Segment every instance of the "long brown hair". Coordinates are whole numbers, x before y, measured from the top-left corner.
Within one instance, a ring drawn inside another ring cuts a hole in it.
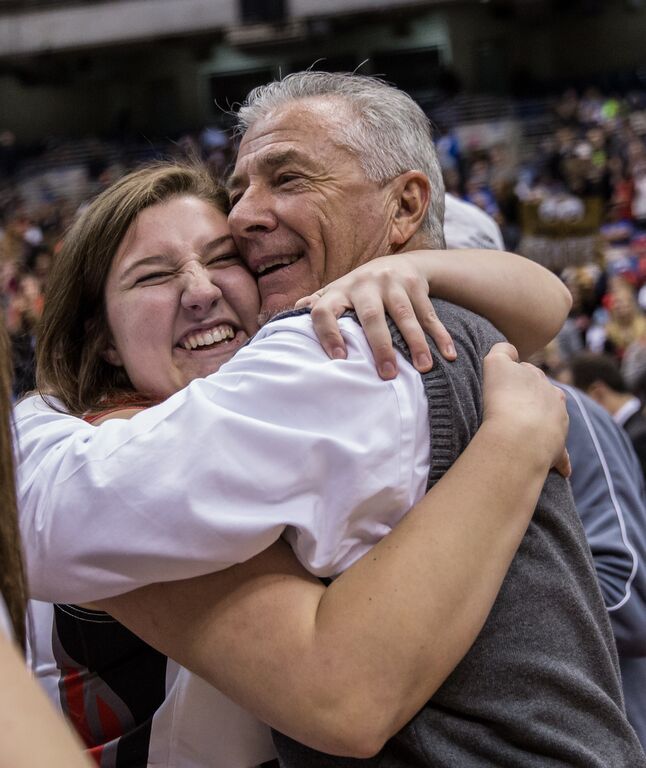
[[[10,347],[4,323],[0,319],[0,592],[5,601],[14,629],[16,638],[24,649],[25,639],[25,618],[26,592],[21,545],[17,517],[17,507],[15,483],[12,425],[10,401],[11,393],[11,364]]]
[[[128,229],[141,211],[153,205],[184,195],[194,196],[212,204],[224,213],[228,213],[228,196],[223,187],[216,182],[202,166],[173,163],[155,163],[128,174],[96,198],[82,214],[68,232],[48,279],[47,295],[37,343],[37,386],[43,397],[54,396],[60,400],[68,412],[79,415],[102,407],[106,401],[121,399],[134,389],[124,369],[108,364],[102,354],[110,342],[104,296],[107,277],[116,252]]]

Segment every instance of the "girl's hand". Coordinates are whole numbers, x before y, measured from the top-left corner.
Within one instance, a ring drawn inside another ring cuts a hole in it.
[[[550,383],[542,371],[529,363],[518,363],[518,351],[507,342],[494,345],[484,360],[483,366],[484,374],[484,414],[483,423],[500,431],[501,445],[510,451],[510,460],[521,452],[531,452],[536,461],[544,465],[546,469],[555,468],[565,477],[569,477],[571,472],[569,458],[565,445],[569,425],[564,392]]]
[[[396,254],[375,259],[361,266],[309,296],[304,297],[296,304],[296,308],[311,307],[314,328],[326,353],[332,358],[346,358],[346,348],[336,320],[347,310],[354,308],[373,353],[380,376],[384,379],[393,379],[397,374],[397,361],[386,319],[387,313],[399,329],[410,351],[414,367],[422,373],[432,368],[432,357],[424,332],[431,336],[446,359],[455,359],[456,353],[450,336],[436,314],[428,295],[429,287],[425,269],[420,268],[420,263],[406,254]]]

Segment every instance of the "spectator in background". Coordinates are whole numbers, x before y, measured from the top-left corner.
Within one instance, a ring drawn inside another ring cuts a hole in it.
[[[504,244],[500,230],[495,221],[477,206],[471,203],[461,200],[448,192],[445,196],[445,213],[444,224],[445,232],[450,232],[452,237],[451,248],[457,249],[472,248],[478,248],[504,250]]]
[[[641,339],[628,346],[621,363],[621,373],[627,387],[634,395],[640,399],[642,403],[646,403],[646,339]]]
[[[621,360],[627,348],[634,342],[646,338],[646,317],[638,304],[633,286],[625,280],[619,277],[614,277],[611,282],[610,289],[606,298],[609,317],[605,330],[606,338],[605,342],[606,350]]]
[[[631,210],[632,216],[640,229],[646,229],[646,160],[642,159],[634,163],[632,168],[633,188],[633,194],[631,204]]]
[[[633,206],[634,184],[632,177],[628,171],[624,162],[621,157],[615,156],[609,162],[609,167],[611,195],[610,203],[609,218],[613,221],[632,221],[633,215],[632,204]]]
[[[436,140],[436,149],[440,166],[444,172],[452,170],[459,171],[461,159],[459,142],[456,134],[451,130],[438,126],[437,132],[439,137]]]
[[[8,218],[0,239],[0,262],[14,262],[20,264],[24,262],[28,247],[25,237],[30,228],[31,223],[26,214],[20,210],[15,210]]]
[[[18,277],[16,291],[10,296],[6,310],[7,322],[7,328],[10,334],[14,369],[14,395],[18,397],[35,388],[35,353],[36,331],[44,307],[44,295],[38,278],[34,273],[25,272]]]
[[[0,260],[0,297],[2,300],[2,306],[5,310],[11,298],[16,289],[18,281],[18,270],[16,262],[12,260],[4,261]]]
[[[580,117],[580,106],[578,97],[576,92],[573,88],[569,88],[557,102],[554,108],[555,114],[560,124],[565,125],[577,125]]]
[[[626,710],[629,720],[640,738],[642,745],[646,746],[646,505],[642,467],[626,434],[604,409],[584,394],[572,387],[560,384],[566,395],[566,403],[570,421],[567,442],[572,467],[571,484],[576,507],[585,529],[605,603],[609,613],[618,650]]]
[[[50,248],[46,246],[42,245],[34,249],[30,255],[27,264],[27,268],[38,281],[41,292],[45,292],[48,278],[52,263],[53,256]]]
[[[560,361],[565,362],[584,348],[584,336],[590,323],[588,311],[590,282],[588,274],[575,268],[565,269],[561,276],[572,297],[572,306],[569,315],[558,334],[556,340]],[[554,371],[550,371],[551,375],[557,377]]]
[[[646,418],[641,401],[629,391],[617,365],[609,356],[586,352],[576,356],[571,363],[573,385],[581,390],[605,409],[617,424],[625,429],[639,458],[645,478],[646,476]]]

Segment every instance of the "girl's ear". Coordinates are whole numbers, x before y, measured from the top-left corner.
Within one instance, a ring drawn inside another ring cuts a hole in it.
[[[120,355],[115,346],[110,342],[107,347],[107,348],[102,351],[101,355],[105,361],[112,365],[116,367],[124,367]]]

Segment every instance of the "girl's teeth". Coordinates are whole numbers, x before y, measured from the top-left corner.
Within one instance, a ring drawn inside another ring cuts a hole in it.
[[[183,341],[182,345],[188,351],[195,349],[201,346],[210,345],[232,338],[236,335],[231,328],[224,327],[222,328],[215,328],[209,331],[202,332],[193,334]]]

